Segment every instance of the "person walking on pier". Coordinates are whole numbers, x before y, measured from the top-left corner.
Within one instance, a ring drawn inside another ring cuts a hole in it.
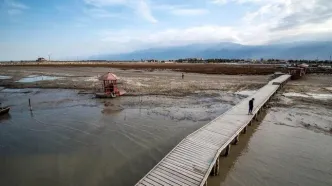
[[[254,100],[256,99],[252,98],[249,102],[249,110],[248,115],[252,115],[252,113],[254,105]]]

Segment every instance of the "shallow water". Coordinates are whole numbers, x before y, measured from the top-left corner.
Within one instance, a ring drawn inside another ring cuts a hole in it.
[[[11,79],[13,77],[9,76],[4,76],[0,75],[0,80]]]
[[[88,95],[77,95],[75,91],[65,90],[47,90],[29,89],[30,93],[0,93],[0,102],[12,107],[10,114],[0,120],[0,185],[83,185],[133,185],[184,137],[210,120],[229,109],[231,105],[219,102],[217,98],[205,98],[201,100],[197,97],[193,98],[151,97],[123,97],[112,100],[103,100],[93,99]],[[33,111],[29,112],[28,101],[29,97],[31,99]],[[201,106],[195,104],[201,101]]]
[[[260,124],[253,127],[254,130],[244,135],[240,139],[240,144],[233,147],[230,157],[222,158],[221,165],[221,175],[210,179],[209,185],[216,186],[247,186],[245,185],[277,186],[281,185],[288,186],[296,185],[307,186],[330,186],[332,182],[332,133],[328,130],[332,129],[332,114],[330,110],[320,107],[302,107],[299,105],[295,108],[278,108],[269,109],[266,116]]]
[[[48,76],[38,76],[33,75],[29,76],[25,78],[23,78],[17,81],[17,82],[22,83],[28,83],[41,81],[52,80],[60,79],[60,77]]]

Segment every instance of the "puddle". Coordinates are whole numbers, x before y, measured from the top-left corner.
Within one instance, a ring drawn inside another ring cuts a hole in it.
[[[99,82],[98,77],[88,77],[90,78],[85,78],[85,81],[98,82],[98,80]]]
[[[313,97],[315,99],[319,99],[323,100],[332,99],[332,94],[314,94],[310,93],[309,95]]]
[[[332,99],[332,94],[320,94],[308,93],[304,94],[300,93],[284,93],[283,95],[287,97],[296,97],[311,98],[321,100],[327,100]]]
[[[13,77],[11,76],[4,76],[0,75],[0,80],[11,79]]]
[[[235,94],[245,96],[250,96],[254,95],[257,91],[253,90],[245,90],[241,91],[235,92]]]
[[[35,91],[37,90],[31,89],[8,89],[1,87],[0,88],[0,93],[30,93]],[[2,88],[4,89],[1,89]]]
[[[327,87],[324,89],[331,91],[332,91],[332,87]]]
[[[289,93],[284,93],[283,96],[290,97],[300,97],[309,98],[310,96],[306,94],[291,92]]]
[[[60,79],[60,77],[48,76],[41,76],[31,75],[25,78],[23,78],[15,82],[26,83],[35,82],[39,81],[52,80]]]

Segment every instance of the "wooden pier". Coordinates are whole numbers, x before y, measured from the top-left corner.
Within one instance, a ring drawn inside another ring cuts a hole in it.
[[[238,143],[240,134],[246,132],[247,128],[257,116],[274,94],[290,79],[291,75],[283,75],[271,81],[266,85],[257,91],[254,95],[247,98],[223,114],[201,128],[191,134],[184,139],[170,152],[149,172],[135,185],[138,186],[158,186],[165,185],[206,186],[209,175],[219,175],[219,157],[221,156],[228,155],[232,144]],[[255,103],[253,113],[253,115],[248,115],[248,103],[251,98],[255,98]]]

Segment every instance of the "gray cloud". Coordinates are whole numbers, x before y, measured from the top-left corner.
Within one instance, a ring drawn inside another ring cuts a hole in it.
[[[306,1],[301,2],[302,6],[299,6],[299,2],[297,1],[293,1],[292,0],[293,4],[286,6],[285,4],[284,7],[280,8],[283,11],[287,11],[288,7],[289,9],[293,10],[277,22],[279,23],[272,28],[271,27],[271,31],[276,31],[289,29],[306,24],[314,24],[323,23],[331,19],[332,19],[332,1],[330,0],[315,0],[311,5],[307,6]],[[284,12],[280,12],[281,14]]]

